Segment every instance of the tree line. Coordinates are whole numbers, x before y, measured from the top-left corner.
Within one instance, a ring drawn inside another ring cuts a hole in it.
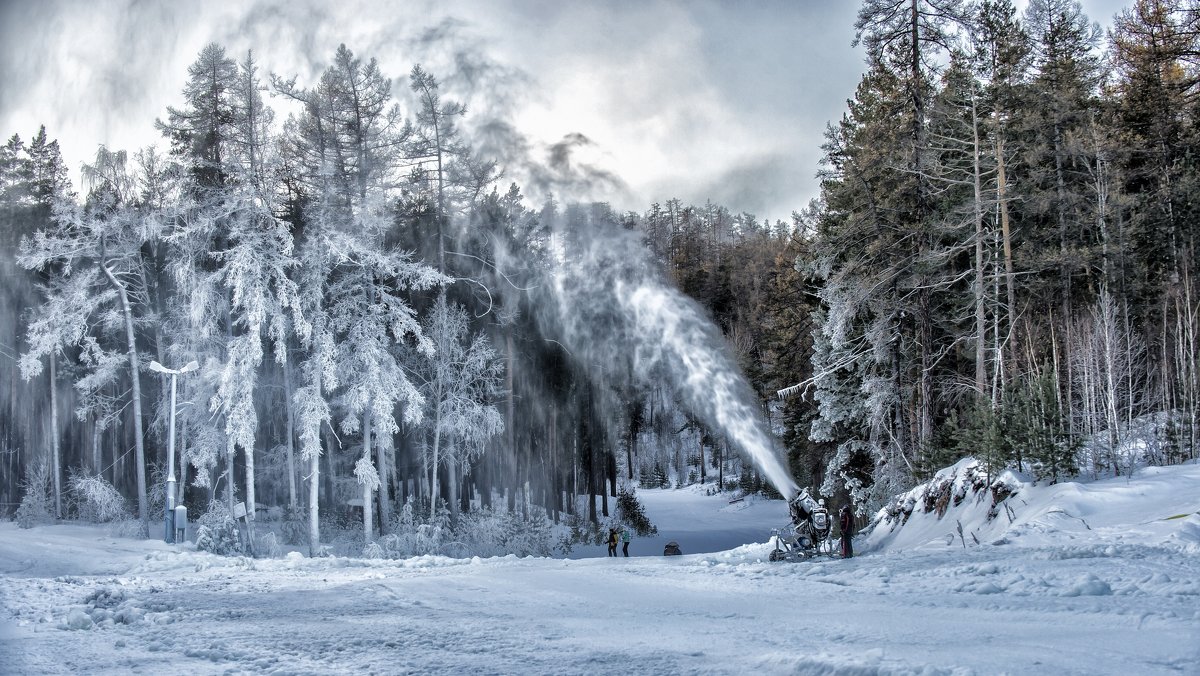
[[[323,520],[354,505],[368,541],[410,502],[425,519],[479,507],[599,522],[622,484],[707,483],[760,491],[764,481],[732,440],[639,366],[635,355],[581,350],[567,338],[560,309],[564,285],[593,334],[628,332],[587,278],[640,257],[700,306],[745,374],[798,482],[867,511],[966,453],[1047,478],[1128,471],[1134,463],[1194,459],[1200,424],[1200,289],[1196,282],[1194,191],[1200,10],[1194,1],[1139,1],[1119,15],[1107,37],[1070,0],[1032,0],[1021,14],[1010,0],[865,0],[855,25],[868,65],[843,118],[827,129],[819,200],[775,224],[717,205],[665,200],[642,212],[618,212],[606,204],[529,204],[515,183],[502,189],[502,159],[477,155],[461,126],[468,113],[419,65],[410,71],[404,102],[378,64],[341,47],[316,83],[260,72],[250,52],[238,63],[218,45],[206,46],[188,72],[181,104],[156,123],[169,152],[99,150],[75,196],[55,144],[42,130],[26,145],[15,135],[2,150],[5,261],[5,324],[3,501],[20,500],[23,479],[44,460],[55,483],[72,470],[102,475],[135,499],[143,522],[161,505],[169,380],[146,371],[150,359],[172,368],[195,358],[202,369],[180,379],[179,439],[188,505],[283,504],[304,513],[309,543],[319,543]],[[265,95],[289,99],[298,111],[278,124]]]
[[[809,253],[797,262],[815,288],[813,373],[783,394],[804,394],[814,405],[808,442],[819,448],[826,491],[845,486],[860,503],[877,505],[901,488],[967,453],[1055,480],[1082,471],[1095,475],[1129,470],[1135,461],[1172,462],[1196,456],[1199,415],[1196,183],[1197,57],[1200,52],[1200,5],[1186,0],[1139,0],[1118,15],[1106,37],[1073,0],[1031,0],[1021,15],[1011,1],[866,0],[857,15],[856,40],[867,52],[867,68],[843,118],[827,130],[821,198],[804,216]]]
[[[597,525],[623,482],[645,476],[685,483],[694,472],[760,487],[727,439],[718,441],[682,408],[674,390],[628,376],[632,361],[603,372],[571,352],[554,312],[556,270],[599,270],[598,250],[659,266],[638,235],[641,217],[600,204],[559,204],[551,198],[531,209],[515,183],[501,192],[499,164],[474,152],[461,129],[466,109],[443,93],[439,80],[416,65],[408,76],[408,113],[378,64],[341,47],[315,84],[260,71],[251,51],[238,61],[211,43],[189,68],[180,104],[154,124],[170,149],[146,148],[133,153],[101,147],[84,168],[80,195],[73,191],[57,145],[42,128],[28,146],[14,134],[2,159],[6,258],[5,323],[4,495],[10,507],[46,482],[56,516],[66,516],[63,481],[70,475],[99,476],[130,496],[142,524],[157,519],[164,501],[170,378],[148,370],[152,361],[173,369],[195,359],[200,369],[178,377],[177,430],[181,503],[231,514],[236,505],[285,505],[292,518],[304,513],[307,542],[318,551],[323,523],[354,511],[366,542],[395,526],[400,505],[428,522],[455,521],[460,510],[476,508],[575,516]],[[291,101],[297,110],[279,125],[268,102],[273,95]],[[589,279],[579,272],[556,276],[587,300]],[[608,311],[598,305],[587,321],[604,322]],[[678,439],[698,438],[699,458]],[[729,226],[728,212],[710,207],[711,215]]]

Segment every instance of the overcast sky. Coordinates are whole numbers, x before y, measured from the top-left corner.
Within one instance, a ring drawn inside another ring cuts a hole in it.
[[[312,84],[342,42],[362,58],[376,57],[399,97],[407,97],[407,73],[415,62],[444,79],[445,95],[466,101],[473,123],[498,119],[517,133],[502,136],[512,152],[540,158],[568,134],[583,134],[571,159],[577,176],[612,174],[620,179],[597,182],[594,196],[611,200],[617,207],[644,210],[650,202],[675,197],[702,204],[706,199],[771,219],[784,218],[813,198],[825,124],[840,117],[863,69],[862,50],[851,48],[857,0],[797,0],[730,2],[511,0],[389,2],[292,0],[225,2],[133,0],[0,0],[0,134],[30,137],[42,123],[59,141],[77,184],[79,165],[101,145],[130,150],[161,141],[152,126],[168,105],[178,105],[188,66],[206,43],[216,41],[238,60],[252,47],[264,71],[298,77],[301,84]],[[1084,11],[1106,28],[1122,0],[1084,0]],[[509,175],[530,184],[535,180],[514,166]],[[280,121],[287,112],[282,100],[273,99]]]

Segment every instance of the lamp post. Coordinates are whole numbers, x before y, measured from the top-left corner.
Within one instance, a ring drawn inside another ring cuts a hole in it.
[[[164,540],[168,543],[174,543],[174,533],[173,520],[176,497],[176,482],[174,466],[175,419],[177,376],[199,369],[198,361],[193,360],[180,369],[169,369],[154,361],[150,362],[150,369],[156,372],[171,375],[171,404],[169,420],[168,451],[168,471],[165,506],[165,533]]]

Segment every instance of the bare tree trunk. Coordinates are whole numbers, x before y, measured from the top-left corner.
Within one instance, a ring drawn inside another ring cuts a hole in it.
[[[253,443],[248,447],[244,448],[245,460],[247,515],[247,520],[254,520],[256,513],[257,506],[256,499],[256,480],[254,459],[255,449],[255,444]]]
[[[1183,411],[1181,413],[1185,423],[1183,438],[1189,459],[1196,458],[1197,437],[1200,432],[1200,364],[1200,304],[1194,295],[1195,289],[1193,279],[1184,265],[1182,305],[1176,312],[1183,329],[1177,332],[1181,338],[1177,341],[1177,371],[1179,375]]]
[[[460,487],[459,464],[457,461],[452,461],[447,464],[448,492],[449,490],[448,500],[452,523],[457,524],[458,517],[460,512],[459,495]]]
[[[435,404],[434,431],[434,439],[432,453],[432,468],[430,492],[431,497],[430,504],[430,519],[433,520],[436,516],[439,487],[439,483],[438,472],[440,460],[439,456],[440,450],[440,407]]]
[[[180,447],[179,464],[180,478],[178,486],[178,500],[177,505],[187,504],[185,502],[188,475],[187,448],[187,436],[184,434],[180,436]]]
[[[971,104],[973,143],[973,171],[975,235],[975,277],[974,292],[975,296],[976,344],[975,385],[977,396],[983,396],[987,389],[986,346],[986,322],[983,265],[983,221],[979,127],[976,100],[972,97]]]
[[[143,419],[138,355],[132,310],[126,287],[115,276],[102,256],[101,267],[110,282],[118,290],[126,331],[127,353],[131,375],[134,422],[135,455],[137,480],[138,514],[144,530],[149,533],[149,517],[146,484],[145,452],[143,438]]]
[[[387,447],[377,438],[374,443],[376,451],[376,464],[380,483],[377,493],[377,497],[379,505],[380,525],[380,534],[387,534],[390,530],[390,473],[387,455]]]
[[[634,458],[636,443],[637,432],[633,425],[631,425],[629,439],[627,447],[627,480],[632,481],[634,477]]]
[[[226,442],[227,446],[226,452],[227,474],[227,499],[229,511],[231,516],[234,514],[235,508],[235,445],[232,438],[227,438]]]
[[[56,356],[56,352],[52,350],[49,357],[50,365],[49,372],[51,403],[51,430],[50,434],[52,455],[53,483],[55,506],[55,519],[62,519],[61,480],[61,466],[58,411]]]
[[[92,440],[92,454],[91,452],[92,461],[91,465],[94,473],[97,477],[101,477],[102,468],[101,463],[100,439],[102,431],[97,421],[93,421]]]
[[[1053,130],[1057,203],[1056,207],[1060,241],[1060,254],[1064,262],[1070,260],[1067,254],[1068,246],[1067,216],[1065,207],[1066,193],[1064,173],[1064,144],[1061,127],[1056,123]],[[1073,329],[1071,320],[1072,300],[1072,269],[1064,264],[1062,268],[1062,303],[1064,327],[1066,333],[1064,345],[1073,345]],[[1068,435],[1073,438],[1076,433],[1075,428],[1074,401],[1070,360],[1066,360],[1066,394],[1060,403],[1068,421]]]
[[[511,468],[515,463],[516,450],[515,435],[515,403],[514,374],[516,359],[513,338],[513,326],[509,323],[505,328],[506,371],[505,378],[506,397],[505,424],[505,437],[506,445],[505,454],[512,459],[506,466],[506,473],[511,472]],[[505,477],[506,487],[515,485],[515,474]],[[507,506],[511,513],[515,505],[510,501]]]
[[[1016,302],[1015,298],[1014,271],[1010,230],[1010,221],[1008,207],[1006,166],[1003,131],[1001,129],[997,134],[996,148],[997,168],[997,197],[1000,214],[1000,219],[1003,249],[1005,276],[1005,283],[1007,294],[1007,324],[1006,329],[1010,340],[1015,333]]]
[[[309,463],[310,475],[308,479],[309,521],[309,556],[318,556],[320,549],[319,518],[320,465],[320,453],[312,453]]]
[[[373,516],[373,500],[371,483],[360,478],[362,490],[364,537],[364,542],[369,543],[374,541]],[[371,460],[371,422],[370,403],[363,414],[363,459],[370,463]]]
[[[296,472],[294,461],[294,446],[295,412],[292,404],[291,363],[290,359],[282,365],[283,373],[285,400],[285,406],[287,415],[286,422],[286,462],[288,478],[289,506],[294,509],[297,505]]]

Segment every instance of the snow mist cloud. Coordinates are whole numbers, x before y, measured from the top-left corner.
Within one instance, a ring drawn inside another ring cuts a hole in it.
[[[556,238],[561,244],[561,255],[544,288],[543,317],[539,317],[569,350],[572,358],[602,382],[645,389],[664,385],[689,412],[711,429],[726,436],[785,497],[794,495],[799,490],[782,462],[765,425],[757,398],[729,352],[725,338],[699,305],[667,282],[634,231],[625,230],[604,216],[604,207],[572,207],[555,225]]]

